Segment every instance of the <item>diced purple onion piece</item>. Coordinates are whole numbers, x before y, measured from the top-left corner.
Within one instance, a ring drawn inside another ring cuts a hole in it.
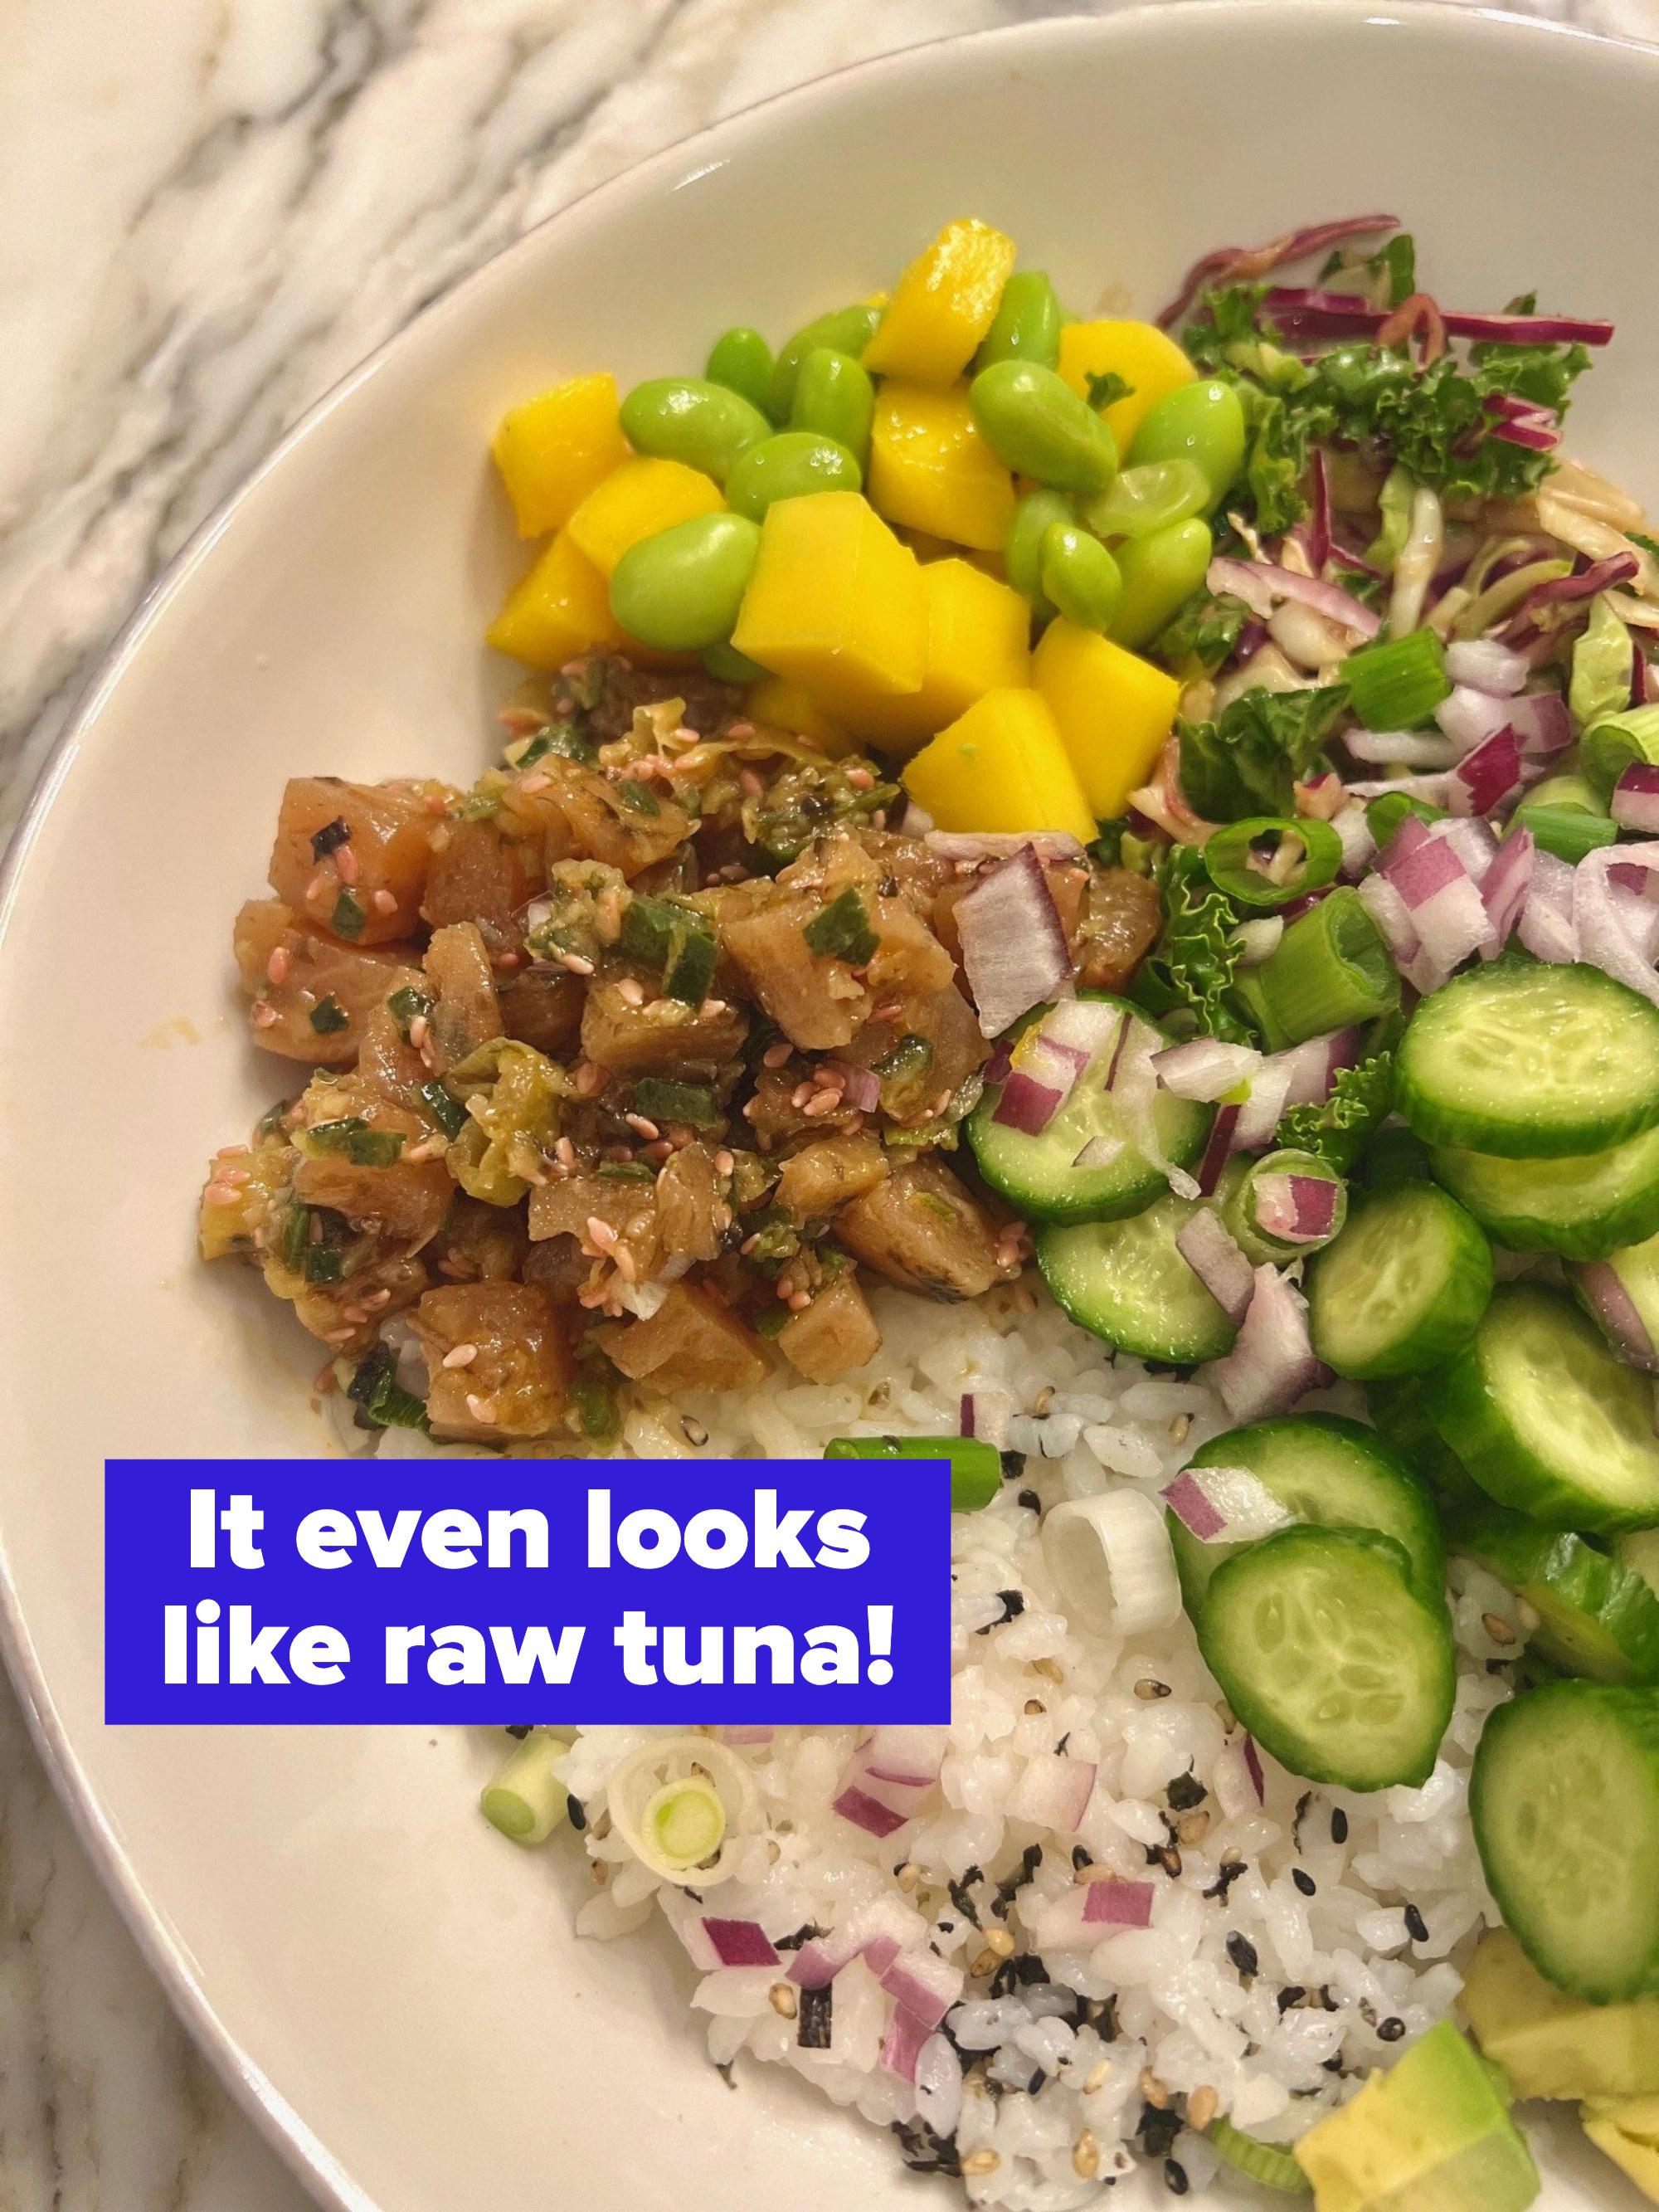
[[[1649,835],[1659,834],[1659,767],[1643,763],[1632,764],[1622,772],[1613,793],[1610,810],[1613,820],[1622,828]]]
[[[834,1800],[833,1809],[854,1826],[879,1838],[884,1838],[906,1824],[908,1814],[898,1813],[858,1788],[849,1785]]]
[[[1151,1925],[1155,1893],[1152,1883],[1109,1877],[1086,1884],[1087,1892],[1083,1917],[1085,1925],[1145,1929]]]
[[[1331,1380],[1330,1372],[1314,1355],[1309,1336],[1307,1302],[1291,1283],[1273,1266],[1265,1264],[1256,1268],[1252,1297],[1232,1352],[1205,1370],[1207,1379],[1215,1383],[1235,1420],[1243,1423],[1287,1412],[1306,1392]]]
[[[1042,1085],[1019,1071],[1011,1070],[990,1119],[998,1125],[1011,1127],[1031,1137],[1041,1134],[1063,1103],[1064,1092],[1052,1086]]]
[[[1070,949],[1040,860],[1029,842],[978,879],[957,904],[955,914],[963,963],[984,1036],[996,1037],[1023,1013],[1071,988]]]
[[[879,2053],[879,2065],[908,2082],[915,2083],[919,2057],[933,2030],[919,2020],[901,2003],[896,2007]]]
[[[1243,1321],[1252,1294],[1253,1279],[1250,1263],[1216,1212],[1203,1207],[1182,1225],[1176,1237],[1176,1249],[1236,1327]]]
[[[1249,1078],[1261,1064],[1261,1055],[1250,1048],[1202,1036],[1155,1052],[1152,1063],[1164,1088],[1188,1100],[1214,1103]]]
[[[1212,1196],[1233,1147],[1233,1140],[1242,1109],[1237,1104],[1226,1104],[1218,1108],[1196,1176],[1201,1196]]]
[[[879,1976],[884,1990],[930,2031],[936,2029],[962,1994],[963,1980],[961,1970],[927,1950],[902,1952]]]
[[[1465,687],[1501,697],[1521,692],[1528,671],[1524,659],[1491,638],[1482,638],[1450,642],[1444,651],[1445,671],[1455,687]]]
[[[1202,1542],[1211,1542],[1221,1535],[1227,1524],[1224,1517],[1210,1498],[1194,1472],[1188,1468],[1160,1492],[1165,1502],[1191,1534]]]
[[[1533,874],[1535,848],[1532,833],[1522,825],[1514,829],[1500,846],[1480,883],[1480,895],[1491,927],[1491,939],[1480,948],[1483,958],[1490,960],[1498,956],[1522,915]]]
[[[1580,957],[1659,1005],[1659,975],[1633,938],[1611,894],[1613,869],[1659,870],[1659,842],[1638,845],[1604,847],[1586,854],[1574,871],[1574,915]]]
[[[1260,619],[1269,620],[1276,603],[1290,599],[1305,606],[1345,629],[1367,640],[1376,637],[1381,626],[1381,616],[1339,586],[1267,562],[1239,561],[1219,556],[1210,562],[1206,585],[1213,594],[1228,594],[1242,600]]]
[[[703,1917],[702,1925],[722,1966],[734,1967],[776,1966],[780,1956],[759,1923],[749,1921]]]
[[[1243,1739],[1243,1759],[1259,1804],[1265,1804],[1266,1790],[1265,1778],[1257,1747],[1253,1738],[1247,1733]]]

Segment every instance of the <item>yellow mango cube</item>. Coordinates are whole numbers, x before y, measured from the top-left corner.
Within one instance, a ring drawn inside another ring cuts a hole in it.
[[[919,564],[860,493],[834,489],[775,501],[764,515],[760,550],[732,635],[734,647],[775,673],[802,684],[831,717],[838,720],[865,699],[915,691],[922,681],[928,627]]]
[[[490,449],[511,501],[520,536],[533,537],[563,526],[588,492],[629,457],[629,448],[619,424],[617,392],[614,378],[607,373],[574,378],[507,411],[498,428]]]
[[[1129,319],[1102,319],[1066,325],[1060,332],[1059,373],[1077,393],[1088,397],[1088,376],[1115,373],[1133,388],[1105,410],[1103,418],[1114,434],[1120,454],[1124,454],[1142,419],[1157,401],[1195,378],[1196,371],[1179,343],[1155,325]]]
[[[659,458],[632,457],[625,459],[589,492],[571,515],[568,527],[574,544],[607,580],[623,555],[635,544],[681,522],[719,509],[723,504],[721,491],[710,477],[683,463]]]
[[[963,559],[949,558],[923,565],[921,580],[927,616],[927,646],[922,680],[916,692],[895,698],[867,701],[860,707],[854,726],[858,734],[890,753],[902,756],[945,728],[989,690],[1025,688],[1030,684],[1030,605],[1024,596]]]
[[[1122,814],[1130,793],[1147,781],[1158,752],[1171,732],[1182,686],[1164,671],[1100,635],[1058,617],[1048,624],[1032,659],[1032,681],[1047,702],[1095,817],[1106,820]]]
[[[873,420],[867,486],[871,502],[886,520],[972,550],[1000,550],[1014,512],[1013,478],[978,434],[963,385],[945,389],[890,378],[880,387]]]
[[[750,684],[744,701],[747,714],[756,723],[811,739],[832,758],[855,749],[856,740],[826,715],[807,690],[799,684],[782,677],[769,676]]]
[[[1581,2108],[1581,2121],[1587,2138],[1622,2168],[1643,2192],[1659,2203],[1659,2096],[1629,2100],[1599,2098],[1586,2100]]]
[[[963,219],[948,224],[927,248],[902,274],[862,359],[872,373],[937,385],[947,385],[959,376],[992,325],[1006,280],[1013,269],[1017,248],[1006,236],[978,220]]]
[[[987,693],[907,763],[902,779],[914,799],[944,830],[1014,833],[1048,830],[1068,831],[1086,842],[1096,834],[1093,817],[1045,699],[1032,689],[1000,689]]]
[[[532,668],[550,672],[594,646],[618,646],[624,635],[612,616],[605,580],[574,544],[568,531],[562,529],[514,587],[486,635],[490,646]]]

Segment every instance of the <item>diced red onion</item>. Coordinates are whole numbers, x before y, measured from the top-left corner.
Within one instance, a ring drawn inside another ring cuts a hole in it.
[[[888,1837],[907,1823],[909,1814],[896,1812],[856,1787],[846,1787],[833,1802],[833,1809],[853,1825],[879,1838]]]
[[[1445,736],[1457,746],[1461,757],[1486,738],[1510,726],[1511,717],[1508,702],[1476,688],[1458,685],[1434,708],[1436,721]]]
[[[1012,1043],[1005,1038],[997,1047],[982,1072],[983,1080],[988,1086],[1005,1082],[1012,1067]]]
[[[1358,761],[1381,765],[1396,762],[1413,769],[1435,769],[1452,766],[1462,757],[1464,747],[1449,737],[1426,732],[1374,732],[1356,728],[1343,734],[1343,742],[1351,756]]]
[[[1014,1818],[1061,1832],[1073,1833],[1081,1826],[1093,1793],[1097,1772],[1097,1763],[1061,1754],[1039,1754],[1029,1759],[1004,1810]]]
[[[1081,862],[1085,848],[1072,833],[1055,831],[1012,833],[951,833],[928,829],[924,841],[930,850],[950,860],[1003,860],[1029,848],[1042,860],[1060,864]]]
[[[994,1122],[1033,1136],[1041,1134],[1064,1101],[1062,1090],[1039,1083],[1019,1071],[1011,1071],[1004,1084],[1000,1096],[991,1117]]]
[[[1263,1235],[1285,1243],[1311,1244],[1329,1238],[1334,1225],[1339,1186],[1328,1178],[1287,1172],[1258,1177],[1252,1186],[1257,1225]]]
[[[945,1753],[947,1731],[942,1727],[887,1724],[877,1728],[855,1755],[867,1778],[924,1791],[932,1789],[938,1781]]]
[[[1650,966],[1659,957],[1659,908],[1643,894],[1610,878],[1607,893],[1616,917],[1638,957]]]
[[[971,1440],[975,1435],[975,1400],[972,1393],[963,1393],[959,1401],[959,1425],[962,1436]]]
[[[1108,1877],[1085,1885],[1086,1892],[1083,1916],[1085,1926],[1144,1929],[1151,1926],[1155,1893],[1152,1883]]]
[[[1235,1421],[1246,1422],[1287,1412],[1308,1391],[1331,1380],[1330,1372],[1313,1354],[1309,1334],[1307,1303],[1294,1285],[1272,1265],[1265,1264],[1256,1268],[1252,1297],[1232,1352],[1204,1370],[1206,1378],[1215,1384]]]
[[[915,2082],[920,2053],[934,2030],[917,2019],[903,2004],[897,2004],[895,2009],[878,2055],[880,2066],[908,2082]]]
[[[1219,1537],[1227,1525],[1224,1516],[1212,1502],[1192,1469],[1182,1473],[1160,1493],[1188,1532],[1200,1541],[1211,1541]]]
[[[1304,543],[1314,576],[1322,575],[1332,549],[1331,515],[1328,469],[1323,451],[1316,447],[1310,462],[1311,497],[1309,518],[1304,528]]]
[[[1640,560],[1634,551],[1622,551],[1596,562],[1581,571],[1549,578],[1534,586],[1508,615],[1502,634],[1506,643],[1524,645],[1536,613],[1545,607],[1591,598],[1604,590],[1634,579],[1640,572]]]
[[[1510,830],[1480,883],[1480,894],[1492,929],[1491,939],[1480,947],[1483,958],[1492,959],[1501,951],[1520,919],[1532,878],[1535,847],[1532,834],[1523,824]]]
[[[1639,762],[1626,768],[1620,775],[1612,797],[1610,811],[1613,819],[1620,827],[1648,835],[1659,834],[1659,767]]]
[[[704,1916],[701,1924],[720,1965],[727,1967],[771,1966],[779,1964],[779,1955],[760,1924],[751,1921],[718,1918]]]
[[[896,1938],[889,1935],[879,1935],[862,1943],[859,1954],[871,1973],[878,1979],[885,1973],[891,1963],[899,1954],[902,1947]]]
[[[1196,1539],[1203,1542],[1256,1540],[1289,1524],[1293,1517],[1252,1471],[1241,1468],[1208,1467],[1188,1468],[1162,1492],[1166,1503]]]
[[[1251,1265],[1217,1213],[1208,1208],[1200,1208],[1181,1228],[1176,1237],[1176,1249],[1236,1327],[1243,1322],[1254,1288]]]
[[[1398,228],[1399,217],[1377,214],[1302,227],[1256,248],[1222,247],[1206,253],[1189,268],[1176,296],[1157,318],[1160,326],[1167,328],[1182,314],[1203,288],[1261,276],[1273,269],[1306,258],[1349,239],[1373,236]]]
[[[1448,841],[1433,838],[1425,833],[1408,843],[1397,835],[1383,855],[1378,871],[1396,888],[1413,917],[1432,899],[1460,880],[1468,880],[1468,872],[1462,859]]]
[[[1659,1352],[1629,1292],[1613,1265],[1606,1261],[1577,1264],[1570,1271],[1620,1353],[1628,1363],[1650,1373],[1659,1373]]]
[[[1537,958],[1559,964],[1575,962],[1580,957],[1575,915],[1576,879],[1574,868],[1557,856],[1538,848],[1534,853],[1530,880],[1518,927],[1521,944]]]
[[[862,1949],[860,1939],[843,1930],[826,1938],[811,1939],[799,1948],[784,1978],[801,1989],[827,1988],[839,1973]]]
[[[1513,728],[1506,728],[1483,740],[1451,773],[1449,781],[1454,812],[1486,817],[1494,811],[1519,787],[1525,777],[1519,743]]]
[[[1467,871],[1478,882],[1482,881],[1498,850],[1498,838],[1486,821],[1474,817],[1461,817],[1436,822],[1426,828],[1429,837],[1444,841],[1458,856]]]
[[[1336,1077],[1345,1068],[1356,1066],[1362,1055],[1361,1031],[1355,1026],[1316,1036],[1273,1057],[1274,1063],[1285,1066],[1288,1078],[1285,1105],[1323,1104],[1330,1096]]]
[[[1250,1077],[1261,1063],[1262,1055],[1250,1048],[1202,1036],[1155,1052],[1152,1063],[1164,1089],[1190,1101],[1215,1102]]]
[[[825,1063],[827,1070],[842,1077],[842,1095],[847,1103],[860,1112],[872,1113],[877,1110],[880,1103],[880,1080],[872,1070],[845,1061],[832,1060]]]
[[[1029,842],[976,880],[954,908],[963,965],[984,1036],[999,1036],[1019,1015],[1071,988],[1071,957],[1065,932],[1039,859]]]
[[[1265,1149],[1271,1142],[1286,1106],[1292,1073],[1287,1054],[1266,1058],[1251,1082],[1249,1096],[1242,1104],[1231,1139],[1231,1150],[1235,1152]]]
[[[1200,1195],[1207,1197],[1213,1194],[1234,1146],[1234,1139],[1242,1109],[1238,1104],[1224,1104],[1218,1107],[1196,1176]]]
[[[1177,1195],[1193,1200],[1201,1194],[1196,1179],[1165,1156],[1159,1139],[1155,1111],[1159,1082],[1153,1059],[1164,1048],[1159,1033],[1133,1013],[1123,1014],[1121,1035],[1109,1070],[1106,1086],[1117,1103],[1128,1139],[1151,1165],[1156,1167]]]
[[[1234,929],[1231,940],[1238,951],[1237,966],[1242,969],[1261,964],[1277,949],[1285,926],[1282,914],[1274,914],[1241,923]]]
[[[1529,760],[1562,750],[1573,742],[1574,733],[1567,702],[1559,691],[1551,690],[1524,694],[1509,701],[1509,721],[1521,744],[1523,757]]]
[[[1347,802],[1347,793],[1340,776],[1328,770],[1308,781],[1294,781],[1292,785],[1296,813],[1307,817],[1331,821]]]
[[[1659,869],[1659,842],[1637,845],[1604,847],[1587,854],[1576,867],[1574,913],[1580,957],[1659,1005],[1659,974],[1632,939],[1628,926],[1610,896],[1612,869]]]
[[[963,1994],[962,1971],[928,1950],[908,1950],[901,1954],[879,1978],[883,1989],[929,2031],[935,2030]]]
[[[1528,672],[1524,659],[1492,638],[1480,638],[1449,643],[1443,654],[1446,672],[1455,687],[1464,687],[1503,698],[1520,692]]]
[[[1560,444],[1559,417],[1552,410],[1540,408],[1507,416],[1497,422],[1489,433],[1493,439],[1538,452],[1551,453]]]
[[[1374,638],[1382,626],[1380,615],[1338,586],[1266,562],[1240,561],[1219,556],[1211,562],[1206,580],[1212,593],[1236,596],[1261,619],[1269,620],[1276,603],[1288,599],[1296,601],[1364,640]]]
[[[1245,1766],[1255,1790],[1258,1804],[1265,1804],[1266,1790],[1265,1778],[1257,1747],[1253,1738],[1247,1733],[1243,1739],[1243,1753]]]

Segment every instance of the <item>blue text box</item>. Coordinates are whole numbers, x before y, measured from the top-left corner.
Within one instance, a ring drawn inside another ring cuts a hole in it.
[[[945,1462],[444,1460],[338,1461],[114,1460],[106,1463],[106,1720],[112,1723],[176,1723],[936,1724],[949,1721],[950,1480]]]

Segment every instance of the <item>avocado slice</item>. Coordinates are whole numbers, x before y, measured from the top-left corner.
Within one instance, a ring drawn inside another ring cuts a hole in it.
[[[1580,2112],[1586,2136],[1595,2146],[1613,2160],[1649,2197],[1659,2203],[1659,2097],[1650,2096],[1633,2100],[1595,2099],[1586,2100]]]
[[[1522,2212],[1537,2194],[1540,2181],[1528,2149],[1488,2068],[1450,2021],[1441,2021],[1388,2071],[1376,2073],[1353,2099],[1316,2125],[1295,2147],[1295,2156],[1314,2186],[1316,2212]]]
[[[1481,2051],[1504,2068],[1516,2096],[1580,2100],[1659,2097],[1659,1996],[1596,2006],[1559,1992],[1537,1972],[1509,1929],[1497,1929],[1486,1936],[1471,1961],[1462,1997],[1462,2007]]]

